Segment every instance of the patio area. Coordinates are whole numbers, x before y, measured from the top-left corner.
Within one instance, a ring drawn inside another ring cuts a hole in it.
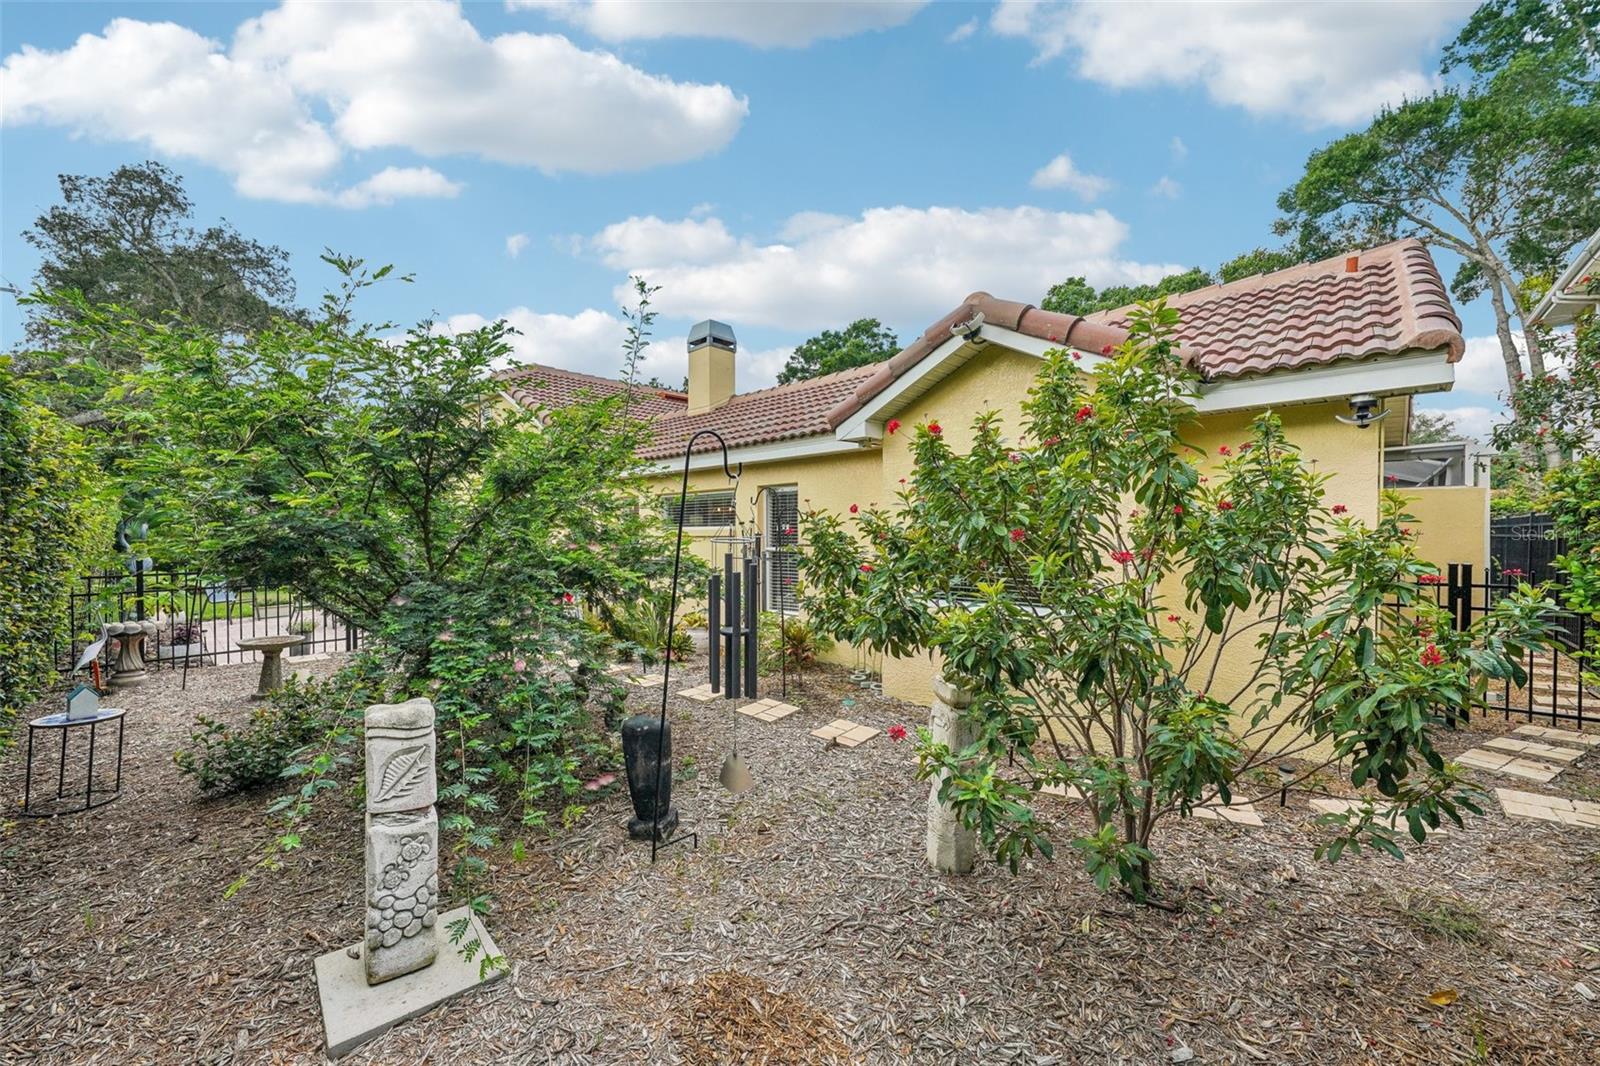
[[[511,966],[509,978],[391,1031],[344,1062],[964,1062],[1045,1064],[1083,1061],[1584,1063],[1600,1051],[1600,945],[1593,920],[1600,889],[1600,830],[1534,817],[1509,817],[1490,801],[1487,816],[1415,849],[1404,864],[1368,853],[1330,865],[1313,859],[1318,809],[1301,797],[1256,804],[1260,825],[1212,819],[1169,825],[1158,838],[1158,878],[1181,914],[1139,907],[1095,889],[1073,854],[1026,864],[1018,877],[984,863],[972,878],[939,877],[923,860],[927,785],[916,781],[913,749],[888,730],[925,721],[924,709],[861,693],[830,667],[789,688],[792,714],[738,714],[730,701],[680,697],[705,678],[701,661],[672,679],[678,805],[700,848],[670,848],[652,868],[647,845],[626,839],[627,795],[619,780],[572,830],[529,839],[520,863],[503,847],[491,862],[492,930]],[[0,841],[0,926],[5,932],[0,1051],[9,1062],[317,1062],[322,1042],[311,960],[352,940],[362,923],[361,809],[344,797],[326,804],[281,871],[258,871],[232,900],[223,895],[268,840],[265,793],[201,802],[171,762],[197,712],[232,720],[248,713],[257,668],[244,664],[191,671],[187,694],[167,671],[130,694],[125,796],[93,814],[45,822],[6,821]],[[1586,754],[1548,786],[1477,770],[1486,789],[1534,790],[1577,803],[1600,800],[1600,754]],[[757,786],[734,797],[715,781],[735,731]],[[1451,755],[1507,735],[1518,725],[1491,719],[1443,742]],[[842,717],[879,732],[850,747],[818,734]],[[22,753],[13,750],[0,766],[0,788],[21,797]],[[1052,819],[1085,819],[1079,804],[1051,797],[1042,804]],[[660,689],[639,687],[628,698],[639,710],[653,707]]]

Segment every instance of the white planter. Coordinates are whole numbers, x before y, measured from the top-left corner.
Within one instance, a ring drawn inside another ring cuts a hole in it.
[[[198,658],[204,654],[205,650],[204,641],[185,644],[162,645],[157,648],[157,657],[158,661],[182,660],[188,658]]]

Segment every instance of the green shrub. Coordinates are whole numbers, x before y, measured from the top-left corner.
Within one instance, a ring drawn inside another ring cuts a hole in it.
[[[209,795],[228,795],[279,781],[295,755],[321,737],[349,702],[343,686],[336,682],[299,681],[291,677],[269,700],[254,710],[243,727],[233,727],[201,714],[190,734],[190,747],[173,755],[180,772],[193,777],[200,792]]]
[[[803,617],[786,617],[780,622],[779,616],[773,613],[763,613],[759,621],[760,669],[762,673],[773,673],[781,671],[786,657],[789,668],[803,675],[805,667],[814,665],[820,656],[833,647],[833,641]]]
[[[93,567],[109,549],[116,516],[78,431],[26,395],[8,357],[0,357],[0,751],[9,745],[9,725],[20,710],[39,696],[55,677],[54,648],[67,639],[68,597],[76,576]]]
[[[708,619],[705,612],[696,610],[684,613],[680,619],[680,625],[689,629],[699,629],[708,627]]]

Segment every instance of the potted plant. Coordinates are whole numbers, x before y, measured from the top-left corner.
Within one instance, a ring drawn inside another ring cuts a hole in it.
[[[166,632],[157,635],[166,638],[157,646],[156,655],[158,661],[172,661],[197,658],[205,654],[204,629],[199,622],[185,620],[180,616],[172,622]]]
[[[291,656],[302,656],[310,653],[310,639],[316,628],[314,620],[307,618],[301,618],[290,623],[287,630],[289,633],[302,635],[304,639],[301,643],[294,646],[288,651]]]

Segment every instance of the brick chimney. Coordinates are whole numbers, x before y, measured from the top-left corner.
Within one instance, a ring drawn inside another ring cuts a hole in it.
[[[695,414],[714,409],[727,401],[735,393],[735,364],[736,342],[731,326],[714,320],[706,320],[696,324],[689,331],[687,345],[689,361],[687,414]]]

